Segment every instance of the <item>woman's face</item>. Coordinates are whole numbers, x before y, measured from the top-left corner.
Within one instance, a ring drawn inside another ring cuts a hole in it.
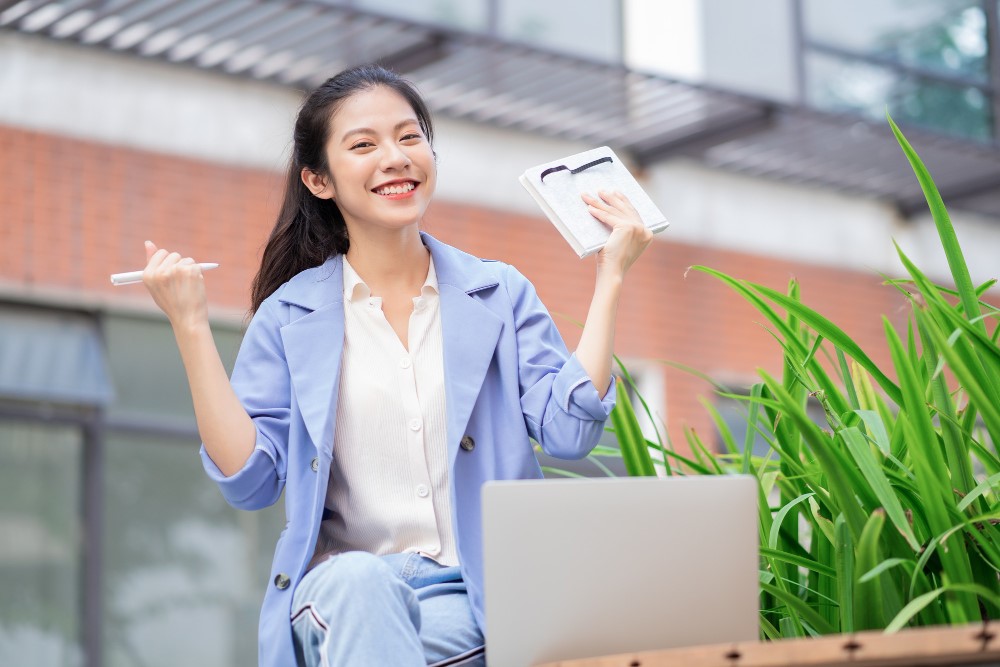
[[[343,102],[333,116],[326,151],[332,181],[328,182],[325,192],[334,198],[350,228],[360,225],[371,225],[388,229],[397,229],[420,222],[436,186],[436,167],[433,152],[420,126],[416,113],[404,97],[391,88],[378,86],[355,94]]]

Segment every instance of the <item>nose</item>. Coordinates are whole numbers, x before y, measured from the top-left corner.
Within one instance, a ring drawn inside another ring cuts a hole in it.
[[[394,143],[387,145],[383,153],[381,164],[382,171],[391,171],[403,169],[411,164],[410,159],[402,147]]]

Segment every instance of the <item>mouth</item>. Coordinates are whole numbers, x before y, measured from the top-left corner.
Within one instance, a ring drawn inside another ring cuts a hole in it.
[[[419,187],[420,183],[410,180],[401,180],[384,184],[372,189],[372,192],[382,197],[392,199],[400,199],[409,197]]]

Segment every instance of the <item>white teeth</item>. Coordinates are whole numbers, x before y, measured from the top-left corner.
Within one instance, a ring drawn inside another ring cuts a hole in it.
[[[408,182],[396,185],[392,185],[380,188],[376,190],[376,194],[383,195],[402,194],[411,191],[415,188],[415,184],[412,182]]]

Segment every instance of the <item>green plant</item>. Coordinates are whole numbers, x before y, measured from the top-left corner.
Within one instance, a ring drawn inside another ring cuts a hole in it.
[[[716,410],[705,402],[723,438],[724,452],[716,454],[692,431],[685,432],[691,455],[682,457],[670,442],[648,442],[642,435],[622,381],[612,423],[629,475],[655,475],[653,453],[661,453],[667,474],[718,474],[743,471],[759,479],[761,635],[773,638],[920,625],[963,623],[1000,616],[1000,494],[1000,462],[994,447],[1000,440],[1000,325],[993,326],[1000,311],[980,299],[995,280],[974,288],[947,211],[925,166],[890,117],[888,122],[925,192],[957,289],[951,290],[934,284],[896,247],[910,279],[886,281],[906,297],[912,307],[904,336],[882,318],[893,367],[882,370],[840,327],[800,301],[794,280],[785,293],[701,266],[691,267],[721,280],[761,313],[784,352],[781,378],[764,373],[748,395],[722,394],[743,403],[748,425],[745,441],[737,443]],[[758,434],[768,442],[774,455],[754,457],[750,446]],[[817,425],[806,411],[811,398],[822,406],[827,428]]]

